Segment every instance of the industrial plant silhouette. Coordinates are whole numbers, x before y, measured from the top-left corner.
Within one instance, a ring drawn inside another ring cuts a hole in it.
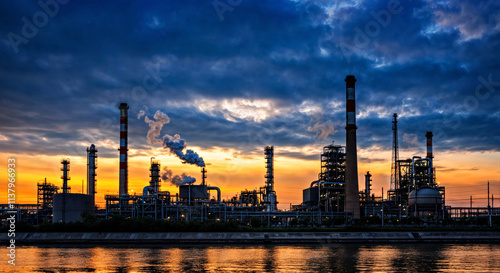
[[[398,144],[398,116],[395,112],[392,117],[393,128],[391,178],[391,188],[387,192],[386,198],[372,194],[370,171],[365,174],[365,189],[360,191],[358,187],[356,104],[355,77],[349,74],[345,79],[346,89],[346,146],[331,144],[324,147],[320,154],[321,170],[316,180],[312,181],[309,187],[303,190],[303,200],[301,204],[291,205],[290,210],[278,210],[279,193],[274,190],[274,146],[264,146],[265,174],[265,184],[257,190],[243,190],[235,196],[226,200],[221,199],[221,189],[210,185],[204,160],[193,150],[185,150],[184,140],[178,135],[173,136],[165,135],[162,139],[158,138],[162,125],[169,122],[168,117],[159,111],[155,115],[155,120],[145,118],[152,131],[148,135],[149,142],[161,144],[184,163],[196,165],[201,168],[201,183],[195,184],[196,179],[188,176],[173,176],[171,171],[162,175],[161,162],[151,157],[150,164],[150,183],[144,186],[142,193],[131,195],[128,188],[128,113],[129,107],[127,103],[120,103],[119,191],[119,195],[105,195],[106,204],[105,208],[95,208],[95,196],[99,191],[96,185],[98,149],[93,143],[87,149],[87,194],[72,193],[68,185],[70,166],[70,159],[62,159],[62,188],[46,182],[38,184],[38,205],[20,205],[18,212],[25,219],[50,220],[55,223],[82,221],[85,213],[104,219],[119,215],[126,218],[146,217],[174,221],[221,221],[236,220],[243,224],[249,224],[252,218],[258,217],[265,220],[267,226],[283,227],[308,221],[320,224],[328,221],[339,224],[348,224],[372,217],[397,219],[396,221],[413,218],[420,218],[430,222],[434,222],[466,216],[471,217],[487,217],[500,212],[492,208],[467,208],[446,206],[445,187],[436,183],[436,170],[433,165],[432,132],[426,132],[427,155],[403,159],[399,159]],[[178,185],[178,193],[161,190],[161,180]],[[216,198],[211,198],[211,190],[216,192]]]

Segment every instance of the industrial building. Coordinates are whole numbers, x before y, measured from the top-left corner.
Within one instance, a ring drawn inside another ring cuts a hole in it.
[[[117,195],[105,195],[105,208],[96,209],[95,202],[97,187],[98,150],[93,143],[87,149],[87,194],[72,193],[68,186],[70,166],[69,159],[62,159],[62,189],[45,181],[38,184],[38,204],[17,205],[19,218],[31,218],[38,222],[50,219],[54,222],[65,222],[82,221],[82,216],[86,213],[102,218],[108,218],[118,215],[125,217],[147,217],[172,221],[224,221],[231,219],[247,224],[255,217],[259,218],[269,226],[288,226],[293,219],[307,221],[321,225],[325,220],[340,219],[339,224],[351,223],[364,217],[399,218],[420,217],[434,220],[464,216],[464,208],[450,208],[445,205],[445,188],[436,183],[436,171],[433,164],[432,132],[426,132],[427,146],[427,155],[400,159],[398,143],[397,114],[393,115],[392,123],[393,127],[391,175],[391,184],[386,196],[375,196],[372,191],[372,175],[368,170],[365,175],[365,189],[360,191],[358,187],[358,177],[355,93],[355,77],[350,75],[345,78],[346,88],[346,146],[332,144],[326,145],[319,153],[320,168],[317,178],[310,182],[310,186],[302,191],[303,195],[302,203],[290,206],[290,210],[278,210],[278,194],[275,189],[274,172],[274,146],[265,146],[263,156],[265,164],[263,187],[252,190],[243,190],[238,194],[226,200],[222,199],[221,189],[210,185],[206,167],[201,167],[201,184],[190,183],[179,185],[177,194],[161,190],[161,162],[151,156],[149,182],[145,183],[142,193],[130,195],[128,189],[128,104],[122,102],[118,107],[120,111],[120,144],[119,148],[118,185],[119,191]],[[487,210],[470,208],[467,215],[472,216],[499,215],[500,210],[491,208]],[[0,205],[0,217],[4,216],[7,209],[7,205]],[[211,198],[211,193],[215,194],[216,198]]]
[[[345,148],[339,145],[332,144],[324,147],[320,158],[321,164],[321,171],[318,175],[318,180],[313,181],[310,187],[303,190],[303,203],[299,206],[294,207],[294,210],[317,210],[327,212],[341,213],[343,215],[345,206],[346,194],[345,195],[346,185],[346,157]]]
[[[95,210],[94,191],[85,194],[71,193],[71,189],[68,185],[70,166],[70,159],[63,159],[61,162],[62,166],[61,171],[64,173],[61,177],[63,181],[62,193],[53,194],[53,222],[74,222],[83,220],[82,213],[87,213],[94,214]],[[90,190],[96,188],[90,184],[94,179],[93,175],[89,180],[89,186]],[[95,163],[91,165],[89,163],[89,170],[92,168],[95,172]],[[95,150],[95,146],[93,144],[90,148]],[[96,159],[95,155],[92,159]]]

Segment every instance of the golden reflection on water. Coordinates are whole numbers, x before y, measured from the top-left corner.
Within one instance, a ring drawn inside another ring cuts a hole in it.
[[[500,245],[490,244],[470,244],[464,245],[442,244],[424,244],[366,245],[349,245],[329,244],[331,245],[261,246],[257,245],[243,246],[177,246],[163,247],[159,246],[99,247],[80,246],[54,247],[21,246],[16,248],[16,266],[10,266],[5,262],[0,268],[0,272],[253,272],[257,271],[272,272],[418,272],[500,272],[500,260],[496,257],[500,252]],[[7,253],[4,247],[1,254],[5,257]]]

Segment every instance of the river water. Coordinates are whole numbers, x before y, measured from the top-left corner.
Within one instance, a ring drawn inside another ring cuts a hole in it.
[[[500,245],[496,244],[396,244],[378,245],[332,244],[328,245],[279,245],[265,246],[261,245],[199,246],[103,246],[70,246],[66,247],[54,246],[21,246],[16,248],[16,266],[7,265],[6,250],[3,246],[0,272],[254,272],[258,271],[271,272],[415,272],[500,272]]]

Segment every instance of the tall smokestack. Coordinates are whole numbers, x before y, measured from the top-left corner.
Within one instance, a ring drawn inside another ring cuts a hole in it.
[[[355,84],[356,80],[354,76],[348,75],[345,80],[346,84],[346,96],[347,100],[346,105],[346,170],[345,197],[345,212],[353,212],[354,219],[360,219],[359,187],[358,184],[357,161],[357,153],[356,132],[357,128],[356,123],[355,96]]]
[[[205,167],[203,167],[201,172],[202,174],[202,185],[206,185],[206,180],[207,176],[206,174],[207,172]]]
[[[97,160],[97,155],[96,153],[98,152],[94,144],[90,144],[92,145],[86,150],[88,155],[87,160],[87,194],[91,196],[93,200],[95,200],[96,186],[96,173],[97,165],[96,158]]]
[[[120,111],[120,149],[119,147],[120,155],[120,159],[119,182],[119,195],[128,195],[128,158],[127,160],[128,152],[128,112],[129,106],[125,103],[121,103],[119,107]]]

